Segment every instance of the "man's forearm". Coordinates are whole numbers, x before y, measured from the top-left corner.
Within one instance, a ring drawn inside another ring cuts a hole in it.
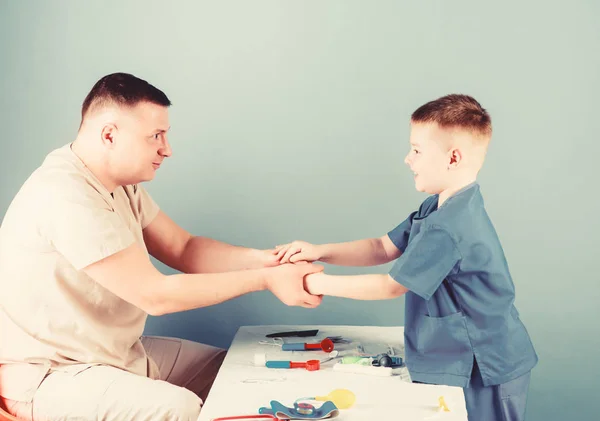
[[[372,266],[387,263],[390,261],[380,239],[376,238],[364,239],[350,242],[327,244],[317,246],[321,251],[322,258],[319,260],[327,263],[344,266]]]
[[[149,306],[149,313],[153,315],[159,315],[183,311],[218,304],[245,294],[266,289],[265,269],[255,269],[253,270],[244,270],[235,272],[202,274],[179,274],[164,276],[154,283],[155,287],[152,293],[152,302]]]
[[[341,297],[362,300],[378,300],[395,298],[400,296],[408,291],[405,287],[398,283],[387,274],[375,274],[348,276],[339,276],[317,273],[306,276],[305,281],[306,290],[313,295],[324,295]]]
[[[256,254],[258,250],[249,248],[231,245],[220,241],[205,237],[193,236],[188,241],[181,255],[177,269],[185,273],[214,273],[241,270],[254,268],[258,268]]]

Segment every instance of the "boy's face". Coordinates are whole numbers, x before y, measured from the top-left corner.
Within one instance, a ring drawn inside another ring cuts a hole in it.
[[[411,123],[410,144],[410,150],[405,159],[405,162],[414,174],[415,186],[418,191],[425,192],[429,194],[439,194],[447,188],[450,182],[450,179],[448,170],[451,160],[449,149],[452,140],[449,133],[439,128],[437,124],[431,123]]]

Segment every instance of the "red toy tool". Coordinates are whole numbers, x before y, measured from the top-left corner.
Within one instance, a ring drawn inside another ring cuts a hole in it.
[[[309,371],[315,371],[320,369],[320,360],[309,360],[305,362],[281,361],[266,361],[266,367],[271,368],[283,368],[287,369],[296,368],[304,368]]]
[[[315,350],[321,350],[326,352],[330,352],[334,350],[334,344],[332,340],[327,338],[319,343],[290,343],[282,345],[282,350],[287,351],[292,351]]]

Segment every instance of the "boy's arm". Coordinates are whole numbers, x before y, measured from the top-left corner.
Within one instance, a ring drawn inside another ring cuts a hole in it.
[[[350,276],[339,276],[329,275],[322,273],[309,274],[305,278],[305,288],[311,295],[326,295],[361,300],[379,300],[396,298],[406,293],[409,290],[396,281],[389,274],[374,274]]]
[[[308,275],[305,279],[304,286],[307,291],[316,295],[327,295],[364,300],[373,300],[394,298],[403,295],[409,290],[427,300],[431,298],[441,283],[460,261],[462,257],[454,240],[448,232],[438,226],[432,226],[421,229],[391,270],[389,274],[383,275],[333,276],[320,273]]]
[[[321,257],[320,261],[332,264],[344,266],[371,266],[385,264],[399,257],[401,253],[386,234],[379,238],[366,239],[342,243],[324,244],[316,247],[321,249]]]
[[[296,241],[278,248],[278,254],[281,258],[281,263],[295,263],[301,261],[319,261],[342,266],[371,266],[384,264],[396,259],[401,255],[400,251],[394,244],[387,234],[379,238],[364,239],[349,242],[315,245],[300,241]]]

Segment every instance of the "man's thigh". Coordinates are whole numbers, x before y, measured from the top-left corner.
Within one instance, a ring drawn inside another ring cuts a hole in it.
[[[33,398],[33,421],[92,420],[97,421],[142,420],[195,421],[199,414],[202,402],[197,396],[188,390],[160,380],[154,380],[108,366],[93,366],[75,374],[56,372],[52,373],[43,382]]]
[[[142,343],[148,354],[157,364],[159,368],[161,379],[178,386],[182,386],[196,393],[200,398],[205,399],[226,355],[226,350],[192,341],[168,337],[146,336],[142,338]]]

